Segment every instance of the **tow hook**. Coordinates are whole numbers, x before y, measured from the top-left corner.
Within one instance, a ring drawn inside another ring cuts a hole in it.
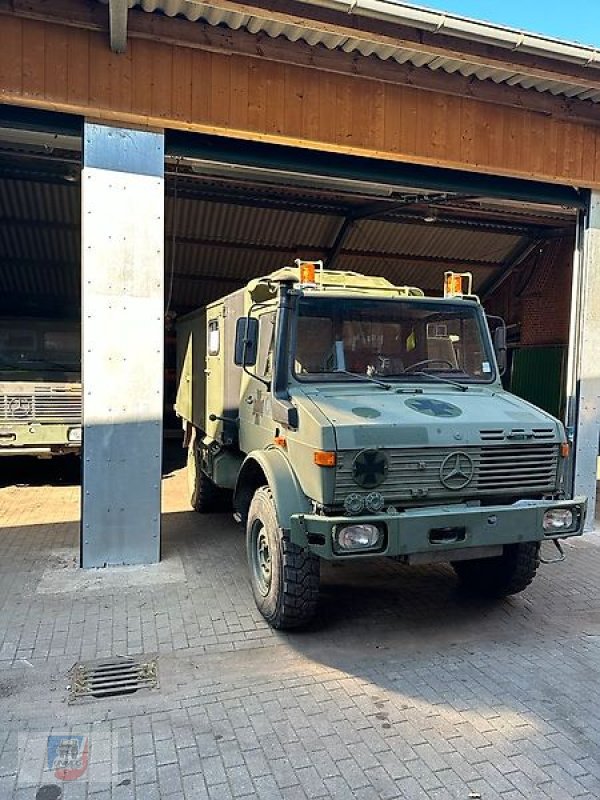
[[[566,559],[566,555],[560,542],[558,539],[554,539],[553,542],[558,551],[559,555],[554,558],[545,558],[540,554],[539,558],[541,563],[546,564],[556,563],[564,561]]]

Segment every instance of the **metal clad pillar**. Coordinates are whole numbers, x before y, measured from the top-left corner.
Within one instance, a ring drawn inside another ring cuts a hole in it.
[[[578,365],[577,416],[575,449],[574,494],[587,495],[590,505],[586,525],[587,530],[592,529],[594,524],[596,493],[597,460],[599,449],[600,425],[600,193],[592,191],[583,236],[583,254],[578,307],[572,309],[572,315],[578,315],[580,338],[577,355]]]
[[[81,562],[83,567],[157,562],[160,557],[160,506],[163,396],[164,210],[164,133],[118,128],[85,121],[82,190],[82,367],[84,399],[83,408],[83,460]]]

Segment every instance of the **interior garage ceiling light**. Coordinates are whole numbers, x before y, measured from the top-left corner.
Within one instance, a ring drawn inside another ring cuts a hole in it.
[[[181,158],[178,163],[188,166],[194,174],[205,176],[234,177],[277,185],[298,186],[306,188],[357,193],[382,197],[390,197],[398,193],[410,191],[405,187],[355,180],[315,174],[302,173],[286,170],[273,169],[203,160]]]

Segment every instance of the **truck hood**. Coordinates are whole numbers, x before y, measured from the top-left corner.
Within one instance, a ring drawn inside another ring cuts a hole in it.
[[[331,424],[335,433],[337,449],[342,450],[377,446],[390,447],[431,446],[474,446],[484,444],[541,440],[548,442],[562,442],[565,438],[561,423],[550,415],[521,399],[499,388],[470,387],[466,393],[450,387],[424,387],[417,392],[405,389],[387,391],[374,386],[366,386],[364,390],[353,387],[322,387],[305,390],[304,394],[321,412]]]

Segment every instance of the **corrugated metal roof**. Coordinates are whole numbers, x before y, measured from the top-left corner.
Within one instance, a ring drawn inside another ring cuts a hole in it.
[[[579,83],[571,78],[549,78],[542,71],[485,62],[485,58],[453,53],[447,57],[417,44],[395,44],[393,40],[393,27],[390,27],[390,39],[385,41],[361,31],[353,35],[332,32],[330,25],[324,25],[313,19],[296,20],[284,22],[275,14],[266,9],[259,14],[254,9],[252,14],[235,11],[215,4],[185,0],[128,0],[130,9],[137,6],[147,12],[161,12],[169,16],[183,16],[192,22],[202,20],[213,26],[222,25],[234,30],[242,28],[253,34],[264,33],[273,38],[282,36],[293,42],[300,40],[311,46],[321,45],[331,50],[340,48],[345,52],[377,57],[384,61],[393,60],[400,64],[409,63],[416,66],[492,81],[553,94],[600,102],[600,86],[589,86],[597,73],[591,74],[589,81]],[[580,65],[595,65],[600,57],[595,49],[569,45],[575,56],[566,60],[574,61],[577,52],[581,51]],[[551,41],[545,37],[529,36],[534,41],[531,47],[541,49],[545,57],[552,57]],[[500,45],[492,35],[494,31],[511,31],[500,26],[488,26],[490,33],[490,44]],[[393,16],[393,6],[410,8],[401,4],[388,3],[387,16]],[[462,19],[439,13],[440,19]],[[445,32],[460,35],[446,26]],[[476,23],[481,29],[486,29],[486,23]],[[557,58],[560,45],[556,42]],[[371,16],[363,10],[363,16]],[[352,5],[346,10],[353,11]],[[519,46],[517,39],[514,49]]]
[[[513,235],[480,231],[473,227],[457,228],[436,227],[435,222],[425,226],[373,220],[365,220],[358,223],[349,236],[345,248],[384,254],[400,252],[412,256],[423,256],[488,262],[492,265],[502,263],[519,242],[521,237]]]
[[[172,233],[174,223],[177,237],[188,239],[210,239],[214,241],[232,241],[255,245],[284,244],[293,248],[297,244],[312,242],[317,246],[328,246],[334,237],[343,217],[310,213],[302,213],[274,208],[259,208],[251,206],[178,198],[176,204],[172,196],[166,199],[166,215],[167,237]]]
[[[245,202],[217,202],[169,195],[166,200],[165,272],[167,285],[172,268],[174,273],[172,308],[176,310],[195,308],[244,284],[249,278],[270,272],[300,257],[326,258],[344,218],[336,213],[315,213],[252,205],[251,194]],[[80,290],[80,201],[78,185],[15,180],[0,178],[0,294],[63,297],[77,304]],[[395,283],[417,285],[430,292],[440,290],[444,269],[473,269],[476,288],[500,273],[523,238],[516,233],[491,230],[467,224],[449,228],[446,222],[423,224],[403,218],[397,221],[365,220],[357,222],[339,256],[336,267],[371,274],[383,273]],[[171,250],[173,230],[175,234],[175,251]]]

